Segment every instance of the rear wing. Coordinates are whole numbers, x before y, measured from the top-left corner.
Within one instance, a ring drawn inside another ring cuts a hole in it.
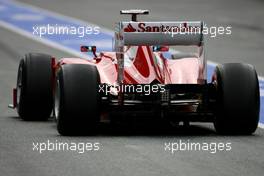
[[[188,45],[203,46],[203,22],[199,21],[181,22],[135,22],[132,21],[128,22],[121,22],[117,23],[115,33],[115,46],[116,52],[119,47],[131,45],[141,46],[142,45]]]
[[[201,46],[203,43],[203,22],[199,21],[181,22],[137,22],[132,21],[128,22],[119,22],[116,27],[115,36],[115,40],[117,48],[118,47],[130,45],[137,45],[135,46],[146,45],[192,45]]]

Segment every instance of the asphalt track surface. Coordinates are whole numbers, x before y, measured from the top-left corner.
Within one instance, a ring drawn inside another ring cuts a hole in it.
[[[20,57],[28,52],[38,52],[51,53],[58,58],[70,56],[69,54],[31,40],[3,28],[0,28],[0,120],[0,175],[26,175],[99,175],[182,175],[263,175],[264,169],[264,150],[263,129],[258,129],[253,136],[218,136],[214,131],[211,124],[194,124],[188,128],[169,128],[165,125],[149,124],[122,126],[115,130],[106,125],[102,127],[101,131],[97,136],[74,137],[63,137],[58,135],[53,119],[46,122],[24,122],[18,118],[16,113],[6,107],[11,101],[11,88],[15,85],[17,69]],[[140,8],[151,9],[151,15],[143,18],[149,20],[196,20],[202,19],[211,25],[216,24],[230,24],[234,27],[232,36],[214,39],[209,39],[207,49],[207,57],[211,60],[219,63],[226,62],[245,62],[253,64],[256,68],[259,75],[264,76],[264,66],[263,55],[264,43],[263,36],[264,24],[260,23],[263,17],[264,1],[202,1],[198,2],[194,1],[175,2],[171,1],[141,1],[137,0],[131,1],[107,1],[97,0],[93,2],[80,0],[70,2],[65,0],[49,1],[43,1],[23,0],[23,2],[100,25],[112,30],[114,22],[123,19],[118,15],[119,9]],[[56,142],[100,142],[100,151],[88,151],[82,154],[72,151],[45,151],[41,154],[37,151],[33,151],[33,143],[49,141]],[[222,142],[226,143],[231,142],[232,146],[232,151],[219,151],[214,154],[207,151],[178,151],[173,154],[164,150],[164,143],[178,142],[179,140],[202,143]]]

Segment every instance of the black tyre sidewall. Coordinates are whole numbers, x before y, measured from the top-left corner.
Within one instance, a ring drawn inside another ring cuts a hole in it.
[[[18,98],[18,102],[17,111],[20,117],[25,120],[47,120],[50,116],[52,109],[53,105],[52,76],[52,57],[48,55],[36,53],[28,53],[20,62],[19,69],[22,69],[22,84],[20,95]],[[18,69],[18,78],[20,73]],[[18,88],[18,79],[17,81],[17,90]]]
[[[57,121],[57,126],[58,132],[62,135],[85,135],[94,133],[99,121],[100,96],[98,90],[98,86],[100,81],[98,72],[95,66],[80,64],[72,64],[68,65],[63,65],[60,69],[57,75],[57,82],[59,82],[60,96],[59,111]]]
[[[259,88],[258,78],[254,67],[248,64],[232,63],[230,64],[226,64],[220,65],[216,67],[215,72],[217,79],[217,97],[216,118],[214,124],[217,132],[221,134],[252,134],[256,129],[258,125],[260,105]]]

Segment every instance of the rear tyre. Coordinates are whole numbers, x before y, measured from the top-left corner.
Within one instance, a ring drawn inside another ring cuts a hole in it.
[[[99,75],[96,66],[86,65],[73,64],[71,65],[66,65],[62,66],[57,75],[57,82],[55,90],[55,115],[57,123],[57,128],[58,132],[62,135],[86,135],[93,134],[95,131],[99,121],[99,114],[100,98],[98,90],[99,80]]]
[[[217,99],[216,116],[214,124],[216,131],[220,134],[228,134],[235,135],[233,134],[242,135],[240,134],[248,135],[254,133],[258,125],[259,117],[260,104],[259,85],[257,74],[253,66],[248,64],[234,63],[230,63],[217,66],[214,73],[216,83],[217,91]]]
[[[52,111],[53,104],[52,81],[52,73],[53,75],[52,66],[52,57],[48,55],[36,53],[30,53],[25,55],[25,56],[20,62],[18,70],[17,83],[17,111],[20,117],[25,120],[46,120],[49,118]]]

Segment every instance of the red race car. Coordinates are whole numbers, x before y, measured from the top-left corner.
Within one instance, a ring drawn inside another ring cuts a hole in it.
[[[20,62],[17,80],[17,86],[13,92],[13,103],[10,107],[16,108],[20,117],[25,120],[46,120],[53,114],[56,120],[58,132],[63,135],[81,134],[85,132],[93,132],[100,121],[107,119],[114,120],[122,115],[126,117],[130,115],[136,116],[145,115],[164,118],[176,123],[183,122],[187,124],[191,121],[198,122],[213,122],[217,132],[221,134],[249,134],[254,133],[258,125],[260,102],[258,77],[253,66],[247,64],[237,63],[222,64],[217,66],[210,82],[206,80],[207,73],[204,53],[203,22],[198,21],[186,22],[173,21],[169,22],[137,22],[137,14],[148,14],[149,10],[122,10],[121,14],[132,14],[132,21],[117,23],[114,39],[114,52],[102,52],[97,55],[96,46],[81,46],[81,52],[92,52],[94,56],[92,60],[77,58],[62,58],[57,63],[54,57],[44,54],[28,53]],[[175,52],[180,49],[186,52]]]

